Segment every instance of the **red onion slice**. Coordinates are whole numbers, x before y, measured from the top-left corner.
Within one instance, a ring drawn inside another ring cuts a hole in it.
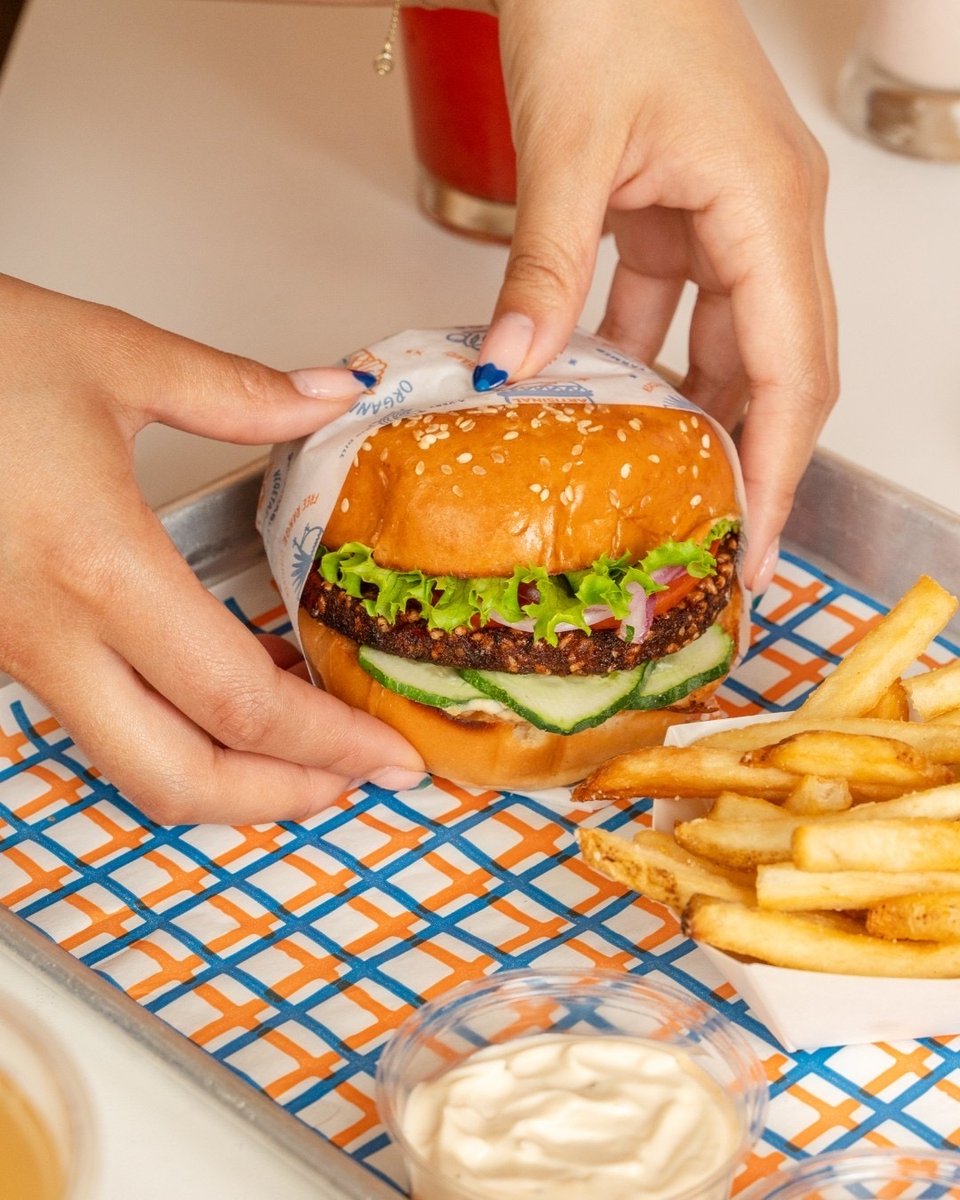
[[[631,596],[630,609],[624,623],[633,629],[631,645],[642,641],[648,632],[653,619],[655,602],[652,596],[648,596],[640,583],[628,584],[628,590]]]

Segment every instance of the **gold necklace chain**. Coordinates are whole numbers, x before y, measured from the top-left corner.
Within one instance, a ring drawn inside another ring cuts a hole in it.
[[[394,56],[394,43],[396,38],[400,13],[401,0],[393,0],[393,4],[387,31],[383,46],[380,52],[373,61],[373,65],[378,76],[384,76],[390,73],[393,69],[395,61]]]

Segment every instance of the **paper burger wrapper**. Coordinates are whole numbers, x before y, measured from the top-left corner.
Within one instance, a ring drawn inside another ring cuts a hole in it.
[[[898,1041],[960,1033],[960,979],[920,979],[849,976],[778,967],[760,963],[746,963],[700,942],[696,951],[706,957],[718,973],[731,984],[761,1022],[787,1051],[808,1050],[840,1045]],[[723,719],[700,724],[672,726],[666,734],[665,745],[688,745],[710,733],[781,718],[786,714],[764,714],[752,717]],[[677,822],[703,816],[710,807],[710,800],[655,800],[653,807],[653,828],[669,833]]]
[[[486,329],[475,327],[405,331],[356,351],[342,360],[345,366],[372,374],[377,382],[343,415],[305,439],[276,446],[271,455],[258,506],[257,523],[273,575],[296,630],[300,595],[350,466],[369,436],[380,427],[412,414],[434,412],[440,415],[471,408],[529,403],[573,405],[593,403],[638,405],[686,410],[700,419],[724,448],[734,468],[741,508],[744,512],[743,487],[736,453],[726,432],[650,368],[586,333],[576,332],[565,350],[538,377],[479,394],[472,387],[472,374]],[[744,628],[740,646],[748,645],[749,597],[744,605]]]

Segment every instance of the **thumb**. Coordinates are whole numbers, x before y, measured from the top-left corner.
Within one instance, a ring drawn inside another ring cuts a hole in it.
[[[115,314],[122,328],[113,331],[114,344],[119,333],[127,352],[114,356],[113,388],[141,426],[155,420],[184,431],[226,441],[254,444],[294,439],[310,433],[344,412],[362,392],[378,382],[372,374],[339,367],[314,367],[283,372],[246,357],[224,352],[147,324],[125,314]],[[129,370],[124,364],[136,364]]]
[[[555,0],[500,0],[500,45],[517,165],[517,200],[515,226],[508,262],[488,333],[481,347],[473,383],[479,392],[489,390],[511,379],[534,375],[563,350],[580,317],[593,276],[608,201],[618,166],[617,138],[597,137],[596,114],[577,90],[558,86],[558,79],[590,77],[597,71],[608,70],[582,38],[559,32],[550,10]]]
[[[564,348],[579,319],[591,283],[606,209],[607,190],[586,188],[573,194],[568,173],[554,154],[544,158],[542,149],[518,139],[518,192],[515,230],[504,278],[474,372],[474,385],[477,391],[488,391],[510,380],[535,375]]]

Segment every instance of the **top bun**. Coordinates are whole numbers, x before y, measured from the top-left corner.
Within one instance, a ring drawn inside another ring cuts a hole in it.
[[[380,428],[364,442],[343,485],[322,541],[332,550],[352,540],[367,544],[381,567],[463,577],[511,575],[515,566],[542,565],[552,574],[586,568],[602,554],[641,556],[664,541],[703,537],[717,518],[739,515],[733,471],[718,437],[705,419],[687,410],[624,405],[523,402],[516,405],[488,405],[448,413],[434,412],[402,418]]]

